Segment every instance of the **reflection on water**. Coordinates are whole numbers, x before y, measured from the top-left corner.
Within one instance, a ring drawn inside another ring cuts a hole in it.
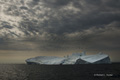
[[[51,65],[47,66],[43,65],[32,65],[18,64],[20,65],[16,64],[15,65],[11,64],[1,64],[0,67],[0,80],[78,80],[83,79],[81,80],[85,79],[83,80],[87,79],[90,80],[105,79],[105,80],[109,78],[109,79],[114,80],[112,79],[117,80],[119,80],[120,76],[120,64],[112,64],[96,65],[63,65],[65,66],[59,65],[60,66],[55,65]],[[105,76],[100,76],[103,75]]]

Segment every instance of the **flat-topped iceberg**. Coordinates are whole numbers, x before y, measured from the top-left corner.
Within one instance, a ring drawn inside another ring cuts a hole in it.
[[[107,63],[111,63],[109,56],[106,54],[101,53],[92,55],[86,55],[84,51],[83,53],[73,53],[72,55],[68,55],[63,57],[49,56],[39,56],[34,58],[30,58],[26,60],[27,64],[38,64],[53,65],[57,65],[62,64],[60,65],[71,64],[98,64]]]

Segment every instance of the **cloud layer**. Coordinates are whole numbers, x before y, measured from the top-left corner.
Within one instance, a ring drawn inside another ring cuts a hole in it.
[[[46,50],[51,51],[58,50],[56,51],[65,50],[72,50],[70,49],[76,50],[74,49],[101,50],[101,51],[108,50],[119,51],[120,47],[119,45],[120,43],[120,13],[120,0],[68,0],[18,0],[20,1],[14,0],[6,0],[6,2],[3,0],[0,1],[1,6],[0,7],[2,16],[0,18],[0,45],[1,43],[0,48],[1,50],[5,49],[10,50],[8,49],[17,50]]]

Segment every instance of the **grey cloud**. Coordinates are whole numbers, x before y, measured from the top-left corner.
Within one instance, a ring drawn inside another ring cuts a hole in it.
[[[110,7],[106,5],[104,5],[105,8],[103,9],[103,3],[100,1],[94,1],[96,2],[92,1],[90,2],[87,0],[83,1],[84,0],[80,0],[77,2],[81,1],[81,2],[85,2],[84,4],[86,5],[82,6],[80,6],[76,8],[81,9],[82,7],[82,11],[78,12],[79,13],[74,14],[71,12],[70,14],[69,10],[65,11],[63,8],[61,12],[58,8],[58,10],[55,10],[53,9],[54,12],[52,12],[53,15],[56,14],[57,16],[58,17],[53,17],[52,15],[48,16],[51,19],[47,21],[45,21],[45,22],[42,26],[47,27],[45,26],[50,26],[51,26],[50,30],[48,27],[48,32],[57,33],[72,32],[77,30],[78,32],[78,30],[81,31],[83,29],[89,29],[87,28],[92,27],[94,26],[99,27],[103,25],[106,25],[112,22],[116,21],[120,21],[120,17],[119,13],[113,10],[109,12],[104,12],[110,9],[106,7]],[[95,4],[97,3],[101,3],[100,6]],[[74,3],[76,1],[70,1]],[[61,18],[56,18],[59,17]],[[50,4],[49,2],[48,4]],[[118,9],[117,11],[119,11]],[[44,24],[46,25],[44,26]]]
[[[111,10],[112,9],[107,7],[109,7],[107,4],[108,2],[112,4],[113,1],[106,1],[96,0],[98,1],[81,0],[75,1],[77,0],[49,0],[36,0],[38,1],[33,0],[32,2],[28,2],[28,4],[32,5],[31,4],[37,3],[36,5],[37,7],[33,9],[32,8],[34,7],[31,7],[25,12],[27,12],[25,16],[23,16],[23,18],[27,18],[29,20],[28,25],[31,31],[33,29],[34,31],[34,27],[32,29],[31,24],[29,23],[33,23],[31,19],[36,18],[37,18],[38,24],[34,23],[32,26],[36,26],[41,29],[48,32],[53,33],[61,34],[65,32],[70,32],[70,33],[74,31],[81,31],[83,29],[89,29],[87,28],[95,26],[97,27],[101,27],[103,25],[108,24],[114,21],[120,21],[119,9]],[[70,7],[74,7],[81,11],[79,11],[76,13],[74,13],[74,11],[67,9],[63,9],[67,6]],[[47,20],[39,21],[40,19],[44,19],[45,16],[49,18]],[[20,16],[24,15],[24,14],[20,12],[18,13],[15,11],[13,13],[17,14],[16,13],[22,15]],[[40,11],[45,13],[42,14],[38,14],[35,12]],[[119,1],[114,1],[115,4],[119,3],[117,2]],[[72,5],[74,6],[69,6],[70,3],[74,4]],[[42,8],[37,8],[41,6],[42,6],[43,10],[40,9]],[[38,4],[39,2],[43,3],[42,5]],[[24,23],[26,26],[26,22],[25,24],[23,19],[22,25]],[[27,15],[31,16],[32,17],[27,17]],[[57,7],[52,7],[52,6],[56,6]],[[50,10],[46,10],[49,9],[50,7]],[[114,8],[113,6],[112,8]],[[23,27],[25,27],[24,25]],[[60,6],[62,7],[59,7]]]
[[[16,5],[18,7],[14,7],[10,6],[13,12],[12,15],[19,14],[20,17],[22,17],[22,20],[19,25],[20,30],[25,33],[26,38],[25,39],[26,41],[30,41],[31,43],[35,45],[34,49],[49,50],[57,50],[62,49],[60,50],[75,49],[87,48],[98,49],[105,49],[109,48],[109,49],[113,48],[118,49],[119,47],[119,38],[120,34],[118,30],[119,30],[120,24],[120,13],[119,6],[120,0],[91,0],[93,1],[87,0],[39,0],[31,0],[33,1],[29,1],[25,4],[28,6],[20,7],[20,8]],[[67,35],[67,38],[65,34],[69,34],[69,38]],[[29,49],[33,49],[33,46],[32,48],[28,46]],[[9,10],[5,12],[9,14]],[[30,33],[34,34],[33,35],[32,37]],[[15,50],[15,47],[11,48]],[[75,37],[73,36],[78,35]]]
[[[113,49],[111,50],[119,50],[120,48],[119,43],[120,37],[119,33],[120,35],[120,29],[118,28],[111,28],[110,26],[106,28],[90,29],[92,30],[89,29],[88,31],[84,31],[78,35],[80,35],[80,37],[82,33],[82,36],[83,37],[78,38],[78,36],[72,38],[74,38],[74,41],[78,39],[78,43],[85,45],[86,45],[86,48],[91,49],[104,50],[108,49],[109,50]]]
[[[115,0],[117,1],[111,0],[106,0],[102,2],[106,2],[104,4],[112,8],[120,8],[120,4],[119,6],[120,2],[120,0]]]
[[[73,1],[74,0],[43,0],[43,3],[44,1],[47,5],[52,7],[55,8],[61,7],[66,5]]]

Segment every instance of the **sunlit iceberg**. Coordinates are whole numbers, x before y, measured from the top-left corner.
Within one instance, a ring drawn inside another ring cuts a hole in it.
[[[92,55],[86,55],[85,52],[81,52],[83,53],[73,53],[72,55],[68,55],[63,57],[49,56],[39,56],[34,58],[30,58],[26,60],[27,64],[37,64],[52,65],[59,65],[74,64],[98,64],[107,63],[111,63],[109,56],[106,54],[101,53]]]

